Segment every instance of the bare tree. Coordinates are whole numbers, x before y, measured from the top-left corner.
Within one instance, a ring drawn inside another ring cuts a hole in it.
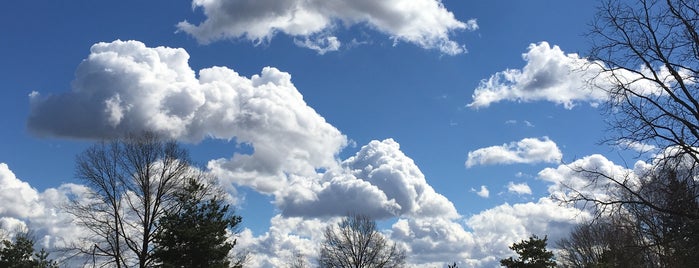
[[[670,157],[656,163],[654,168],[634,179],[629,179],[630,175],[617,177],[603,174],[603,172],[580,171],[591,175],[591,183],[609,182],[610,187],[605,189],[609,195],[603,198],[588,193],[584,191],[575,192],[573,201],[580,201],[594,204],[598,213],[596,219],[587,225],[574,230],[568,239],[564,239],[559,245],[563,249],[567,267],[586,267],[590,264],[628,264],[636,261],[636,267],[692,267],[699,266],[699,256],[695,255],[699,241],[699,194],[695,186],[697,174],[693,168],[687,166],[687,161],[691,162],[691,158],[674,158]]]
[[[97,143],[76,158],[76,175],[90,190],[84,198],[73,198],[67,206],[67,211],[75,216],[77,223],[89,230],[89,235],[80,245],[74,245],[79,254],[89,256],[94,263],[112,267],[147,267],[153,265],[152,253],[154,236],[158,227],[157,222],[164,212],[175,206],[174,194],[186,179],[196,175],[190,165],[187,153],[173,141],[163,141],[151,133],[132,135],[112,141]]]
[[[300,252],[296,252],[293,257],[293,260],[291,260],[289,265],[287,266],[290,268],[307,268],[308,266],[307,262],[306,261],[306,257],[302,254]]]
[[[601,86],[611,94],[609,110],[611,129],[617,133],[610,139],[623,144],[636,143],[653,144],[661,149],[675,147],[699,163],[699,155],[696,148],[699,144],[699,86],[697,78],[699,70],[699,2],[695,0],[638,0],[634,1],[606,0],[601,6],[589,36],[592,41],[591,59],[601,68],[603,80],[597,79]]]
[[[557,246],[560,250],[557,260],[560,267],[578,268],[597,267],[653,267],[654,262],[649,260],[643,253],[637,242],[638,238],[628,224],[623,219],[611,218],[612,217],[586,223],[583,223],[575,227],[568,238],[564,238],[557,242]]]
[[[325,239],[321,245],[319,262],[321,267],[356,268],[378,268],[401,267],[404,263],[406,257],[405,252],[386,240],[382,234],[377,231],[375,221],[364,215],[353,215],[345,218],[336,226],[328,226],[325,231]]]
[[[590,70],[600,70],[599,75],[591,80],[592,85],[607,91],[610,96],[606,112],[611,133],[608,141],[615,144],[626,145],[643,144],[652,145],[660,151],[652,160],[656,167],[644,174],[630,172],[626,174],[610,174],[603,170],[573,167],[578,173],[589,180],[588,188],[606,191],[605,194],[571,186],[567,201],[593,204],[599,216],[607,216],[611,214],[632,215],[634,220],[648,230],[653,228],[651,219],[657,219],[654,215],[671,215],[699,220],[699,214],[684,210],[679,206],[667,206],[657,203],[659,194],[667,188],[669,178],[677,178],[695,199],[699,197],[697,180],[692,179],[699,174],[696,168],[699,162],[699,0],[605,0],[600,6],[589,35],[592,45]]]

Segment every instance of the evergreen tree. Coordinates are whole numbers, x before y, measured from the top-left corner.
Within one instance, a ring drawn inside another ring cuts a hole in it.
[[[509,258],[500,260],[500,265],[510,268],[542,268],[555,267],[556,263],[554,259],[554,254],[546,249],[547,243],[547,239],[546,235],[543,239],[538,238],[535,234],[527,240],[523,240],[519,243],[515,243],[511,246],[509,248],[515,251],[520,257],[517,259]]]
[[[177,194],[177,200],[181,206],[179,211],[168,212],[160,221],[160,230],[155,237],[156,246],[153,256],[162,267],[231,267],[231,262],[228,254],[235,245],[235,241],[231,242],[227,241],[227,230],[234,228],[241,222],[241,217],[229,213],[229,205],[225,205],[216,197],[207,197],[207,188],[194,179],[190,179],[181,192]],[[239,263],[234,266],[239,268]]]
[[[2,240],[2,248],[0,251],[0,267],[7,268],[57,268],[58,266],[55,261],[48,259],[48,253],[43,249],[38,253],[34,253],[34,241],[28,233],[20,233],[15,237],[14,241],[6,240]]]

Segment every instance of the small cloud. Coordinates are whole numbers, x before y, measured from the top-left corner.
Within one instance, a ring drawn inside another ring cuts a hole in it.
[[[298,46],[308,48],[316,51],[320,56],[328,52],[334,51],[338,51],[341,46],[341,42],[334,36],[324,36],[315,38],[307,37],[302,41],[294,38],[294,43]]]
[[[479,191],[475,190],[477,189],[471,188],[471,191],[475,193],[479,196],[484,198],[488,198],[490,193],[486,186],[484,185],[483,184],[480,188],[480,190]]]
[[[626,149],[630,149],[641,153],[645,153],[655,151],[657,150],[657,147],[653,145],[638,142],[629,140],[623,140],[618,143],[618,144],[621,148]]]
[[[508,192],[513,193],[515,193],[519,195],[531,195],[532,191],[530,187],[529,187],[527,183],[524,183],[516,184],[512,182],[509,182],[507,186]]]
[[[525,163],[529,164],[542,162],[549,163],[561,162],[562,154],[555,142],[551,141],[547,136],[542,138],[526,138],[517,142],[513,142],[499,146],[493,146],[479,149],[469,152],[467,160],[465,164],[468,168],[478,165],[487,165],[504,164]]]
[[[519,121],[512,119],[508,120],[507,119],[504,123],[507,125],[516,125],[520,122]],[[524,120],[521,122],[524,126],[529,127],[534,127],[534,124],[529,121],[525,120]]]

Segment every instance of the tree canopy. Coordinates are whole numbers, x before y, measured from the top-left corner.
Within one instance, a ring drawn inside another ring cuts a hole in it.
[[[546,236],[542,239],[534,235],[527,240],[523,240],[512,245],[509,248],[517,253],[519,256],[516,260],[512,257],[500,260],[500,265],[510,268],[542,268],[555,267],[556,263],[554,257],[554,252],[547,250],[547,242],[548,238]]]

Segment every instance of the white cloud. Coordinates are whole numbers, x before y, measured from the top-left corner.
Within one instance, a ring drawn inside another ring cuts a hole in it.
[[[446,54],[454,55],[466,52],[464,47],[448,37],[455,30],[476,30],[479,26],[474,18],[464,23],[456,19],[453,13],[447,10],[439,0],[395,0],[381,1],[363,0],[359,1],[341,0],[326,1],[322,0],[292,0],[283,2],[267,0],[250,1],[236,0],[193,0],[192,6],[203,10],[206,19],[197,25],[184,21],[177,25],[178,29],[195,37],[201,43],[209,43],[217,40],[245,38],[256,43],[269,42],[277,32],[307,40],[302,42],[295,42],[300,46],[324,52],[336,50],[340,45],[339,40],[321,40],[322,46],[316,46],[319,40],[310,40],[333,32],[340,28],[348,28],[354,25],[365,25],[389,36],[396,42],[400,41],[412,43],[427,49],[437,49]]]
[[[523,120],[522,123],[524,125],[527,127],[535,127],[535,125],[529,121],[525,120]],[[507,125],[514,125],[518,123],[518,121],[516,120],[506,120],[505,123]]]
[[[515,193],[521,195],[531,195],[532,191],[530,187],[529,187],[527,183],[522,183],[516,184],[513,182],[509,182],[507,186],[508,192]]]
[[[150,48],[137,41],[116,41],[109,43],[97,43],[91,49],[91,54],[78,67],[71,91],[62,94],[45,96],[35,93],[30,96],[31,106],[28,127],[34,133],[45,136],[100,139],[107,138],[129,132],[153,131],[169,137],[196,143],[208,137],[228,140],[235,138],[237,142],[250,144],[255,152],[250,155],[235,155],[228,159],[218,159],[210,162],[209,167],[222,179],[269,193],[286,185],[287,174],[314,175],[317,168],[330,168],[338,165],[335,157],[347,142],[345,136],[307,105],[291,81],[291,75],[271,67],[264,68],[260,74],[247,78],[226,67],[213,67],[200,70],[197,78],[188,63],[189,56],[185,50],[165,47]]]
[[[471,191],[476,193],[479,196],[484,198],[488,198],[490,193],[486,186],[484,185],[482,185],[479,191],[476,191],[476,189],[471,188]]]
[[[636,180],[636,175],[633,170],[618,165],[599,154],[594,154],[577,160],[569,164],[560,165],[555,168],[546,168],[538,173],[538,178],[553,183],[549,186],[548,190],[552,197],[559,200],[571,200],[580,195],[584,195],[597,198],[602,201],[611,198],[609,193],[613,193],[613,185],[611,180],[606,179],[600,176],[611,178],[619,181],[630,180]],[[638,171],[645,169],[643,161],[636,164]]]
[[[474,108],[487,107],[491,104],[506,100],[510,101],[525,102],[544,100],[564,105],[567,109],[574,107],[577,102],[589,102],[594,105],[607,100],[608,95],[602,90],[592,87],[588,87],[586,83],[600,72],[599,66],[589,65],[589,61],[574,54],[566,54],[557,46],[551,47],[546,41],[538,44],[531,44],[527,52],[522,55],[527,64],[521,69],[509,69],[495,74],[486,80],[482,80],[479,86],[473,92],[473,102],[467,106]]]
[[[294,42],[297,46],[308,48],[317,51],[318,54],[322,55],[328,52],[334,51],[338,51],[341,47],[341,43],[336,36],[325,36],[323,37],[313,38],[307,37],[302,41],[295,39]]]
[[[342,169],[328,171],[315,182],[306,178],[296,180],[286,189],[277,194],[277,204],[285,215],[296,216],[340,216],[345,215],[349,212],[360,212],[376,218],[383,218],[406,215],[418,217],[435,217],[454,218],[459,217],[452,203],[445,197],[435,192],[415,163],[400,150],[400,145],[392,139],[381,141],[373,141],[362,147],[356,155],[342,162]]]
[[[654,152],[658,149],[656,146],[649,144],[642,143],[629,140],[620,140],[618,144],[621,148],[625,149],[629,149],[642,153]]]
[[[17,178],[5,163],[0,163],[0,226],[11,235],[17,231],[31,231],[36,237],[37,245],[48,249],[67,246],[76,236],[84,232],[78,227],[74,225],[74,218],[61,210],[61,205],[66,202],[68,196],[80,196],[86,188],[73,184],[64,184],[57,188],[49,188],[41,192],[32,187],[28,183]]]
[[[44,212],[44,208],[40,202],[40,196],[36,189],[33,188],[27,183],[18,179],[5,163],[0,163],[0,205],[0,215],[17,218],[26,218],[40,215]]]
[[[318,244],[322,239],[324,230],[327,225],[336,223],[336,219],[327,220],[317,219],[306,219],[295,217],[284,217],[280,215],[276,215],[270,219],[270,229],[263,234],[256,236],[248,229],[244,229],[237,237],[237,244],[235,250],[245,252],[249,252],[249,259],[245,266],[252,267],[285,267],[294,259],[295,255],[299,254],[308,258],[316,257]]]
[[[552,163],[561,162],[562,154],[555,142],[546,137],[541,138],[526,138],[517,142],[513,142],[499,146],[493,146],[479,149],[469,152],[467,160],[465,163],[466,167],[472,167],[476,165],[489,165],[502,164],[525,163],[537,163],[541,162]]]
[[[474,237],[481,247],[481,251],[473,255],[479,259],[493,259],[489,266],[483,265],[480,267],[497,266],[497,259],[510,254],[509,246],[513,243],[526,238],[533,234],[548,235],[550,241],[556,241],[568,235],[571,227],[590,216],[578,209],[562,207],[558,203],[547,198],[542,198],[537,202],[520,203],[512,205],[504,204],[481,212],[467,219],[465,224],[473,230]]]
[[[562,105],[567,109],[572,109],[577,103],[584,102],[588,103],[592,106],[611,100],[609,92],[614,91],[617,84],[622,83],[639,95],[660,95],[664,94],[662,89],[650,79],[646,78],[655,76],[650,70],[644,67],[632,71],[624,69],[610,69],[600,62],[593,62],[574,53],[566,54],[556,45],[552,47],[546,42],[541,42],[537,44],[530,44],[526,53],[522,54],[522,58],[526,61],[526,65],[521,69],[509,69],[496,73],[489,78],[482,80],[472,95],[473,102],[467,105],[473,108],[482,108],[501,101],[529,102],[538,101],[547,101]],[[656,72],[659,80],[669,86],[676,81],[666,67],[662,66]],[[686,69],[682,69],[679,74],[684,77],[692,77]],[[686,79],[689,83],[693,83],[693,79]]]
[[[407,249],[410,263],[424,266],[425,263],[442,262],[456,260],[462,260],[472,258],[470,252],[476,247],[477,243],[471,233],[467,232],[461,224],[453,221],[441,218],[404,218],[397,221],[391,228],[391,238],[395,241],[402,243]]]

